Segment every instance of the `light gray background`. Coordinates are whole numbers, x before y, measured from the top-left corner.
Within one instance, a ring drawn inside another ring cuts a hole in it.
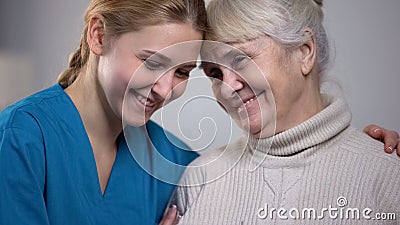
[[[400,132],[400,109],[399,105],[400,73],[400,41],[400,0],[334,0],[325,1],[326,27],[334,49],[333,53],[335,58],[330,72],[330,76],[340,81],[344,93],[352,109],[354,126],[361,128],[370,123],[375,123]],[[17,0],[0,0],[0,108],[22,97],[54,84],[59,73],[67,67],[68,56],[78,45],[83,24],[83,13],[89,1],[75,0],[64,1],[58,0],[37,0],[33,1]],[[214,109],[216,105],[205,99],[201,102],[187,106],[188,113],[183,114],[180,122],[181,128],[189,138],[195,138],[200,134],[199,127],[190,125],[189,121],[196,124],[200,121],[196,113],[206,110],[209,113],[199,115],[210,116],[219,124],[216,129],[221,130],[221,137],[217,136],[215,145],[224,144],[229,139],[231,126],[229,120],[223,112],[218,109]],[[206,145],[214,133],[214,123],[210,120],[205,119],[200,127],[207,140],[191,142],[194,147]],[[196,90],[206,91],[211,96],[207,81],[197,72],[194,76],[200,76],[201,83],[189,83],[188,96],[196,95]],[[167,128],[179,134],[179,129],[172,127],[176,120],[167,118]],[[241,133],[235,130],[233,136],[237,136]],[[160,113],[155,116],[156,121],[160,119]],[[178,103],[173,107],[180,107]]]

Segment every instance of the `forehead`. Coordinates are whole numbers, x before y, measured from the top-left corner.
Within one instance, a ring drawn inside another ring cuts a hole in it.
[[[238,51],[245,52],[250,51],[250,52],[264,49],[265,47],[276,46],[280,45],[270,37],[266,35],[263,35],[263,36],[256,38],[248,40],[235,42],[228,42],[208,41],[204,41],[204,43],[202,47],[202,55],[210,54],[219,55],[227,54],[229,52]]]
[[[234,47],[243,51],[249,49],[253,49],[260,46],[261,44],[261,38],[256,38],[258,39],[253,39],[245,41],[239,42],[227,43],[230,45]]]
[[[141,49],[148,49],[155,52],[159,51],[166,48],[183,42],[200,41],[202,40],[202,33],[194,29],[191,24],[183,23],[166,23],[162,24],[146,26],[140,29],[141,30],[127,32],[117,36],[117,41],[126,48]]]
[[[266,35],[253,39],[241,42],[228,43],[232,46],[244,52],[253,52],[265,50],[267,48],[278,48],[280,45],[270,37]]]
[[[221,43],[222,42],[205,41],[202,47],[201,52],[202,65],[208,62],[220,64],[228,63],[235,59],[236,56],[245,55],[251,58],[258,55],[267,53],[276,54],[276,49],[280,48],[278,43],[277,43],[271,38],[267,36],[263,36],[258,38],[253,39],[239,42]]]
[[[147,26],[137,31],[133,31],[122,34],[118,36],[115,43],[116,49],[118,52],[122,52],[142,58],[150,58],[159,62],[175,65],[183,64],[190,61],[192,65],[197,59],[202,42],[202,33],[194,30],[191,24],[181,23],[168,23],[157,25]]]

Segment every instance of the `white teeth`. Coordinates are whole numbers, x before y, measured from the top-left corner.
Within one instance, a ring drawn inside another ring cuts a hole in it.
[[[249,100],[244,103],[242,103],[244,104],[239,107],[238,108],[238,112],[239,112],[243,111],[247,104],[252,103],[250,102],[254,101],[254,98],[253,98]]]
[[[135,93],[136,98],[140,101],[143,105],[151,107],[155,105],[156,104],[153,104],[144,97],[142,95]]]
[[[253,98],[249,100],[245,103],[244,102],[244,106],[245,106],[251,102],[254,101],[254,98]]]

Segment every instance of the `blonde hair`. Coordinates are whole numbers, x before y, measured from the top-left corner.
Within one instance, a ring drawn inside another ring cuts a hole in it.
[[[301,45],[312,36],[304,36],[304,28],[311,28],[317,43],[317,61],[320,67],[321,72],[326,69],[329,63],[329,45],[326,33],[322,23],[324,15],[322,8],[322,0],[253,0],[249,1],[237,0],[213,0],[208,4],[207,12],[209,23],[209,28],[206,35],[206,39],[229,43],[247,41],[265,35],[269,36],[282,45],[288,50]]]
[[[206,13],[204,0],[92,0],[87,9],[84,18],[85,26],[81,38],[79,47],[71,56],[69,60],[69,68],[59,75],[58,81],[62,86],[67,87],[75,81],[81,70],[86,64],[88,60],[90,50],[87,41],[87,36],[88,24],[94,15],[102,15],[107,28],[107,35],[119,35],[133,31],[137,31],[146,26],[154,25],[171,22],[180,23],[191,23],[194,29],[205,33],[207,25]]]

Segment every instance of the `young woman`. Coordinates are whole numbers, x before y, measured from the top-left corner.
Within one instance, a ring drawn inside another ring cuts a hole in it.
[[[123,104],[131,110],[123,116],[131,125],[140,126],[145,124],[151,139],[156,139],[155,145],[160,152],[177,164],[186,165],[198,155],[178,148],[169,140],[159,126],[148,120],[153,113],[165,104],[177,98],[182,94],[190,72],[194,67],[201,46],[193,46],[189,50],[184,64],[171,68],[158,68],[156,52],[175,44],[196,40],[202,40],[206,25],[205,3],[201,0],[92,0],[85,14],[85,26],[79,49],[71,57],[69,68],[59,78],[58,84],[31,96],[5,109],[0,115],[0,209],[0,224],[158,224],[174,186],[157,180],[142,170],[132,157],[123,134],[122,112]],[[131,77],[138,69],[140,76],[131,81]],[[148,151],[149,147],[145,145],[137,151]],[[174,57],[165,52],[164,57]]]

